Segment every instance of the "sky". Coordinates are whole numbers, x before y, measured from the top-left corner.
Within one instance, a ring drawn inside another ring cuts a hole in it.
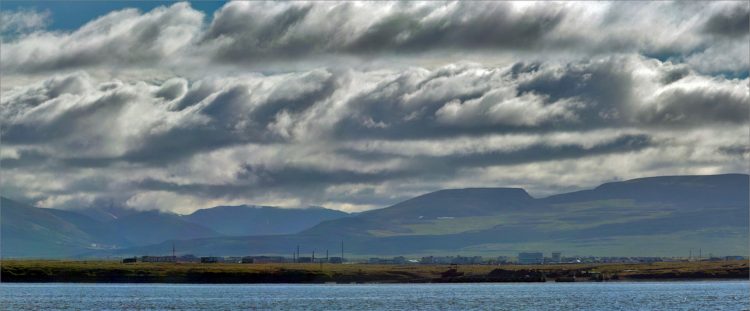
[[[351,212],[383,207],[438,189],[476,187],[522,187],[535,197],[594,187],[605,182],[660,175],[748,173],[750,156],[750,20],[750,2],[405,2],[88,2],[4,1],[0,10],[0,164],[2,171],[0,194],[41,207],[77,208],[107,204],[184,213],[217,205],[255,204],[288,207],[322,206]]]

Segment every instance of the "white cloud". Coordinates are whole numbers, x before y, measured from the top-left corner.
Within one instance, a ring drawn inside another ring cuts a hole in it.
[[[0,33],[4,36],[16,36],[25,34],[43,29],[50,23],[50,11],[24,10],[17,10],[13,11],[5,10],[0,12]]]
[[[207,25],[203,14],[184,2],[142,13],[132,9],[111,12],[72,32],[37,31],[5,42],[1,63],[6,72],[36,72],[97,67],[119,70],[123,67],[158,67],[181,71],[200,72],[208,67],[232,71],[244,66],[264,71],[326,65],[359,66],[369,63],[433,63],[444,64],[469,59],[476,61],[490,60],[500,54],[513,58],[522,52],[538,60],[575,57],[597,57],[610,54],[635,53],[688,62],[701,72],[714,73],[735,69],[716,59],[738,62],[747,72],[747,30],[737,26],[746,18],[748,7],[731,2],[693,3],[562,3],[488,2],[477,3],[445,2],[412,3],[334,2],[229,2],[217,12]],[[43,23],[37,14],[32,17],[8,19],[27,22],[35,26]]]
[[[142,13],[132,9],[112,12],[70,32],[42,30],[48,16],[18,17],[30,25],[2,42],[3,89],[0,98],[0,132],[3,142],[3,194],[26,198],[47,207],[93,204],[98,198],[111,198],[137,208],[187,212],[212,205],[249,203],[290,206],[320,205],[349,210],[362,210],[382,206],[423,192],[450,187],[487,186],[521,186],[540,196],[563,190],[562,185],[592,186],[607,180],[666,174],[746,172],[749,107],[748,83],[747,72],[747,32],[737,27],[748,11],[735,3],[471,3],[327,3],[232,2],[224,6],[208,24],[201,13],[184,2]]]
[[[187,3],[179,3],[168,7],[159,7],[147,13],[141,13],[134,9],[115,11],[90,22],[73,32],[35,32],[11,41],[3,42],[2,69],[13,72],[19,71],[28,72],[82,68],[94,66],[106,66],[113,69],[119,66],[137,65],[151,65],[167,62],[184,47],[189,45],[200,32],[203,21],[203,14],[190,8]]]

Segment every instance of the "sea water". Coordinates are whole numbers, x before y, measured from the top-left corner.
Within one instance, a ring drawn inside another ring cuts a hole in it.
[[[133,284],[76,284],[62,283],[34,284],[6,283],[0,284],[0,307],[4,310],[104,310],[108,309],[201,310],[750,310],[750,282],[744,281],[686,282],[539,283],[527,284],[512,283],[494,284],[412,284],[332,285],[325,284],[303,285],[254,284],[250,285]]]

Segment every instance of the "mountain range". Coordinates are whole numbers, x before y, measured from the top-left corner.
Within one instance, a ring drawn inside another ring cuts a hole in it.
[[[322,221],[347,216],[344,212],[316,207],[301,209],[288,209],[266,206],[222,206],[200,210],[188,215],[180,215],[152,210],[140,211],[124,207],[107,204],[72,210],[63,210],[35,207],[2,197],[0,203],[0,239],[3,258],[60,258],[76,256],[104,250],[125,249],[132,247],[148,245],[176,239],[190,239],[206,237],[288,234],[292,234],[311,227]]]
[[[5,199],[2,203],[3,256],[63,257],[68,256],[119,256],[169,253],[174,244],[179,254],[214,255],[291,254],[299,244],[302,252],[338,250],[340,243],[344,242],[347,256],[436,255],[459,254],[492,255],[511,255],[521,251],[561,251],[566,254],[610,256],[686,256],[691,248],[718,255],[747,255],[750,224],[750,177],[744,173],[703,176],[662,176],[607,183],[593,189],[536,198],[519,188],[483,188],[449,189],[429,193],[383,208],[352,215],[320,208],[294,210],[252,206],[218,207],[199,211],[187,216],[140,212],[109,221],[105,229],[80,217],[92,218],[71,212],[33,208]],[[33,253],[40,243],[52,243],[57,246]],[[140,223],[148,227],[145,232],[133,232]],[[162,232],[151,228],[164,223]],[[40,228],[30,233],[20,228]],[[266,212],[275,212],[274,216],[261,216]],[[150,223],[137,217],[145,217]]]

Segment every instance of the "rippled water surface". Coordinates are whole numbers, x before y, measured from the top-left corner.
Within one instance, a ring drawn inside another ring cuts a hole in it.
[[[718,282],[658,282],[494,284],[416,284],[394,285],[204,285],[134,284],[0,284],[0,308],[10,310],[39,310],[60,309],[77,310],[130,309],[197,309],[206,310],[267,309],[290,310],[750,310],[750,282],[736,281]]]

